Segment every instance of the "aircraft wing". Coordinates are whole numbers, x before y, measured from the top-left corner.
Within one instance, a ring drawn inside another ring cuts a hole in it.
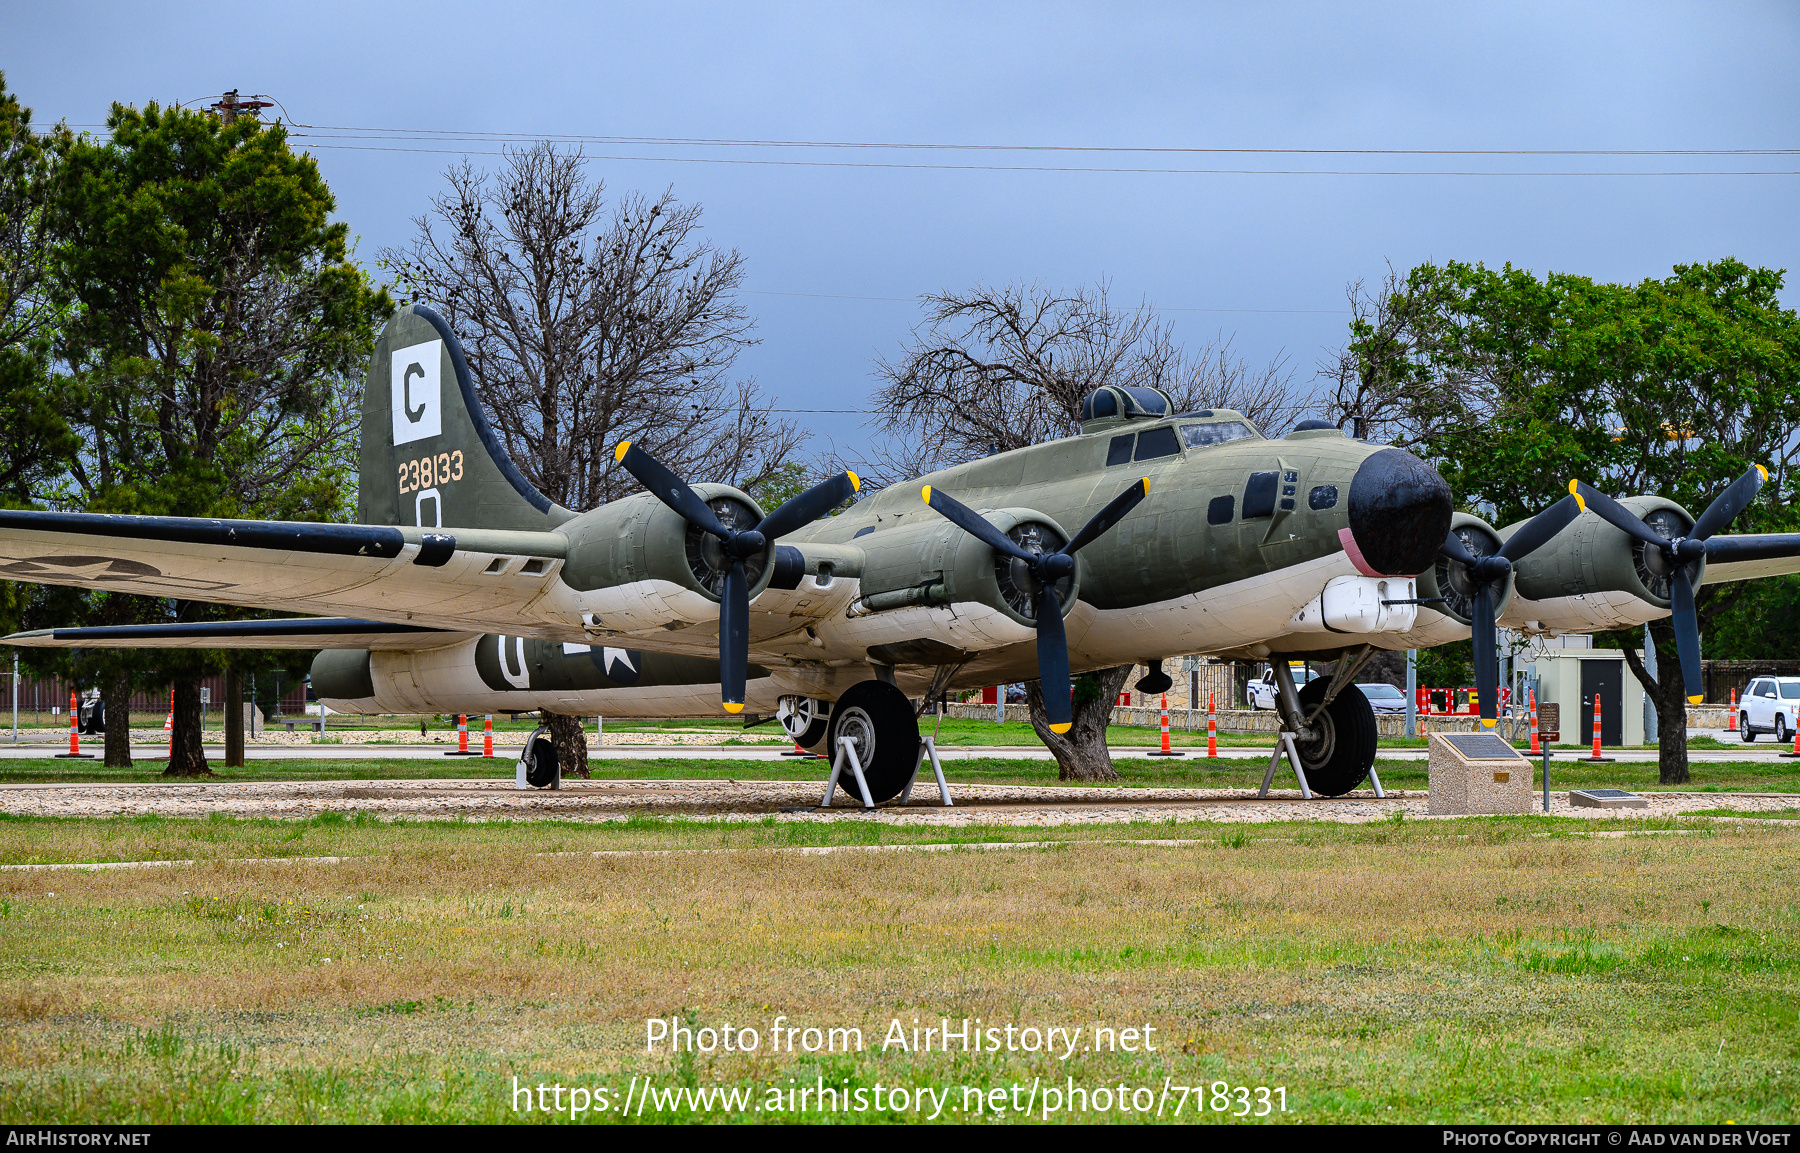
[[[1712,537],[1707,542],[1708,564],[1704,572],[1703,583],[1709,585],[1748,579],[1758,579],[1800,572],[1800,534],[1748,534]]]
[[[414,625],[346,618],[287,618],[268,620],[168,623],[50,629],[18,633],[0,639],[0,643],[26,647],[84,648],[298,649],[357,648],[378,651],[417,651],[446,646],[469,639],[475,634],[449,631]]]
[[[429,530],[406,527],[222,520],[0,510],[0,578],[331,616],[354,614],[361,618],[457,631],[535,635],[550,629],[542,614],[525,611],[555,587],[567,544],[566,537],[553,531]]]

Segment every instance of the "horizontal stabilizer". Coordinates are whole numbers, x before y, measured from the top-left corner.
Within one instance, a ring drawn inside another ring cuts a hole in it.
[[[18,633],[2,638],[5,644],[27,647],[85,648],[290,649],[358,648],[372,650],[420,650],[436,648],[467,639],[471,634],[411,625],[347,618],[285,618],[268,620],[150,624],[52,629]]]

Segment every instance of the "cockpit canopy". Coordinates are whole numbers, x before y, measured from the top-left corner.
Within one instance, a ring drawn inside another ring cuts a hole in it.
[[[1082,402],[1080,417],[1084,434],[1135,419],[1155,419],[1167,417],[1173,413],[1173,403],[1168,395],[1154,387],[1109,385],[1100,387],[1088,395]]]

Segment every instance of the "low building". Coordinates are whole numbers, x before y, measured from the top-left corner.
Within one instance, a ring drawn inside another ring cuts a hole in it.
[[[1537,677],[1540,704],[1553,703],[1560,707],[1560,743],[1582,745],[1591,743],[1595,695],[1600,697],[1602,742],[1605,746],[1644,744],[1645,693],[1626,663],[1622,649],[1568,648],[1542,650],[1528,667]]]

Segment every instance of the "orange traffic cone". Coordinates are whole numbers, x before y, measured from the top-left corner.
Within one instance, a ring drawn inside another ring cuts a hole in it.
[[[446,756],[466,756],[477,755],[469,747],[467,724],[467,714],[458,714],[458,749],[444,752]],[[323,710],[323,703],[320,708]]]
[[[1613,758],[1602,757],[1602,706],[1600,694],[1595,694],[1593,700],[1592,752],[1590,758],[1585,759],[1587,763],[1612,762]]]
[[[79,706],[77,693],[72,691],[70,695],[70,721],[69,752],[62,754],[55,754],[56,759],[92,759],[92,754],[82,754],[79,749]]]
[[[1207,754],[1209,758],[1218,756],[1217,747],[1217,726],[1214,694],[1209,691],[1208,716],[1208,735]]]
[[[1541,751],[1537,712],[1535,702],[1535,689],[1529,693],[1529,715],[1530,751],[1531,755],[1538,755]]]
[[[483,751],[482,756],[489,758],[494,757],[493,734],[493,718],[490,713],[484,717]]]
[[[1153,751],[1148,755],[1162,757],[1182,757],[1184,753],[1172,749],[1170,741],[1169,720],[1166,693],[1161,696],[1160,730],[1161,738],[1161,746],[1160,751]]]

